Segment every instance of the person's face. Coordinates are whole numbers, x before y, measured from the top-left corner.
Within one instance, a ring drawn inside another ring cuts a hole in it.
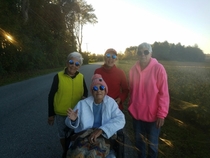
[[[68,74],[73,75],[75,75],[76,71],[78,71],[79,67],[80,69],[80,64],[78,60],[75,58],[71,58],[67,63],[67,68]]]
[[[147,65],[149,62],[151,58],[152,53],[148,53],[150,52],[146,49],[138,49],[137,56],[138,54],[138,58],[140,62],[140,64]]]
[[[109,67],[113,67],[117,59],[117,56],[113,53],[106,53],[104,57],[105,63],[105,65]]]
[[[92,90],[92,94],[94,98],[95,103],[101,103],[102,102],[104,97],[106,93],[106,90],[104,86],[99,84],[98,84],[94,86]]]

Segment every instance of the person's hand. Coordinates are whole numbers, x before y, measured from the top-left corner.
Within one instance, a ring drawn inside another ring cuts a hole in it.
[[[55,116],[52,116],[48,117],[48,123],[49,125],[53,125],[54,124],[54,120]]]
[[[96,129],[90,134],[89,138],[88,138],[90,143],[96,143],[97,138],[101,135],[103,131],[101,130],[103,129]]]
[[[78,115],[78,109],[75,111],[73,111],[70,107],[67,111],[68,118],[72,121],[75,121],[77,119]]]
[[[115,98],[116,103],[119,105],[121,101],[121,98],[117,98],[116,100]]]
[[[164,118],[162,119],[163,118],[158,118],[156,122],[156,127],[159,128],[164,125]]]

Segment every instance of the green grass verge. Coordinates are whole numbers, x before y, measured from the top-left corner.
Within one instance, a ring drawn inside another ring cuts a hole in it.
[[[13,83],[18,82],[34,77],[39,76],[53,72],[55,72],[63,69],[63,67],[59,67],[61,68],[48,69],[42,70],[38,70],[19,72],[14,72],[5,74],[1,76],[0,77],[0,86],[1,86]]]

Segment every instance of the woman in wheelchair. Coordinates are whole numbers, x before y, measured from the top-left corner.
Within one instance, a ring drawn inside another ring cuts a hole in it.
[[[114,99],[106,95],[108,92],[108,88],[106,84],[102,78],[100,74],[95,74],[92,78],[91,88],[92,96],[78,102],[74,109],[68,109],[67,113],[68,115],[65,121],[66,124],[69,128],[74,129],[74,133],[79,133],[85,131],[89,129],[95,129],[90,132],[86,138],[89,144],[97,144],[97,141],[101,138],[105,139],[105,142],[110,139],[113,135],[115,135],[117,131],[123,128],[125,124],[125,119],[124,115],[118,107],[118,106]],[[104,154],[106,158],[112,158],[116,157],[113,149],[110,149],[108,153]],[[84,157],[87,156],[86,154]]]

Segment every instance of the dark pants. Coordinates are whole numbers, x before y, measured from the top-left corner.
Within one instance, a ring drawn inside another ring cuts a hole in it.
[[[139,120],[137,120],[133,119],[133,124],[135,135],[135,141],[136,147],[137,147],[139,151],[138,152],[138,158],[157,158],[158,152],[158,141],[159,137],[160,129],[156,128],[156,122],[146,122]],[[147,150],[148,148],[148,152],[147,154]]]

